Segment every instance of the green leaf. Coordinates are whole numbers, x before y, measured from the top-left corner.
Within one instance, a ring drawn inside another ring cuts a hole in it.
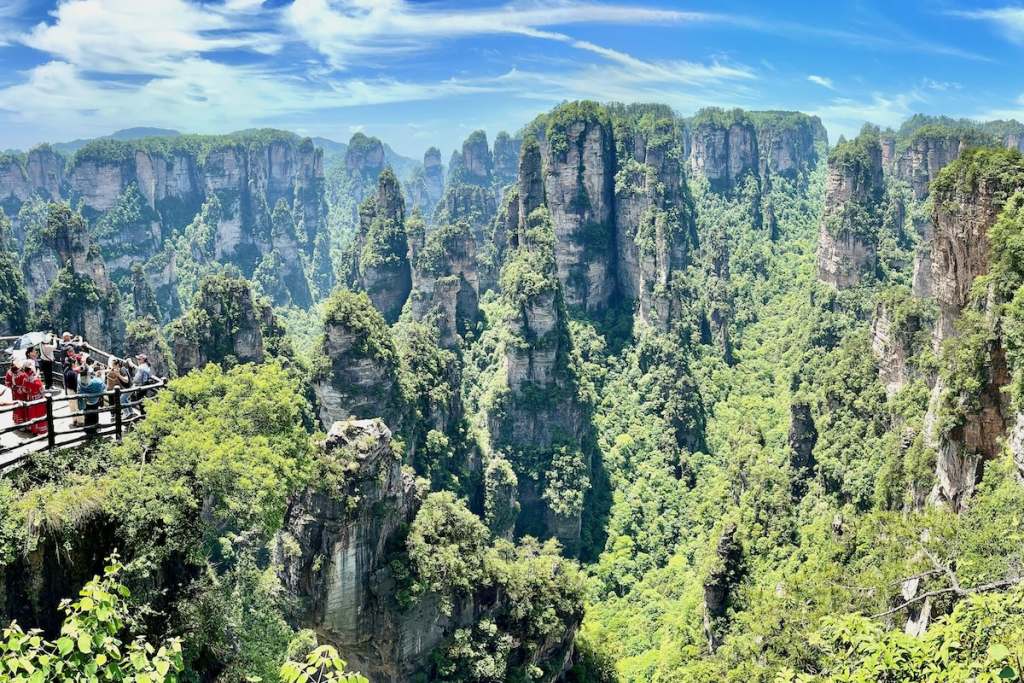
[[[157,671],[160,676],[166,676],[170,668],[170,665],[168,661],[163,659],[159,659],[154,664]]]
[[[999,678],[1007,680],[1013,680],[1017,678],[1016,672],[1009,666],[1005,666],[999,673]]]
[[[993,661],[1001,661],[1007,659],[1010,655],[1009,649],[1003,644],[996,643],[990,646],[988,652],[989,659]]]
[[[80,652],[85,653],[90,653],[92,650],[92,642],[91,637],[87,634],[83,634],[78,637],[77,645]]]
[[[62,637],[55,642],[59,653],[61,656],[65,656],[73,650],[74,646],[74,642],[70,638]]]

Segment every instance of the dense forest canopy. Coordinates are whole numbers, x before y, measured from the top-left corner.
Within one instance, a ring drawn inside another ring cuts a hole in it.
[[[401,158],[379,139],[358,132],[347,145],[266,129],[221,136],[163,135],[90,141],[68,155],[48,145],[0,159],[0,332],[69,329],[113,353],[144,353],[168,383],[121,441],[99,440],[4,462],[0,496],[0,680],[275,681],[1013,681],[1024,676],[1024,172],[1022,124],[915,115],[896,130],[871,127],[830,147],[820,119],[798,112],[706,109],[684,118],[665,105],[567,102],[510,134],[473,131],[446,166],[435,147],[419,162]]]

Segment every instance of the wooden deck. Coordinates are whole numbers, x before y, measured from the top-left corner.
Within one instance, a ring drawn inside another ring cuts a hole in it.
[[[32,453],[47,449],[49,445],[47,436],[20,431],[11,431],[0,435],[0,473],[5,473],[21,465]],[[76,427],[69,416],[73,412],[77,412],[77,408],[72,409],[62,390],[55,390],[53,394],[54,402],[55,444],[57,448],[70,443],[77,444],[81,442],[83,434],[79,432],[69,432]],[[99,431],[96,438],[113,436],[113,411],[106,411],[99,414]],[[0,430],[13,426],[13,410],[0,414]]]

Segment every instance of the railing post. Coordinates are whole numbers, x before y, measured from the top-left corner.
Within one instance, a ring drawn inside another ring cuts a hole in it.
[[[56,444],[56,435],[53,405],[53,399],[51,394],[47,393],[45,397],[46,420],[48,449],[54,451]]]
[[[119,443],[122,439],[123,422],[122,417],[121,392],[121,388],[117,385],[114,389],[114,408],[115,430],[115,438]]]

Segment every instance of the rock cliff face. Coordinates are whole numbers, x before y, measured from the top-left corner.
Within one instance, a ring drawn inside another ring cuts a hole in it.
[[[383,145],[380,140],[374,137],[369,137],[361,133],[356,133],[349,141],[345,156],[345,166],[349,176],[357,176],[372,181],[376,179],[385,168],[385,153]]]
[[[531,679],[552,683],[567,669],[572,653],[572,641],[582,614],[553,601],[544,618],[561,622],[562,629],[546,623],[547,634],[541,640],[531,635],[538,628],[514,613],[507,601],[508,588],[502,576],[492,577],[458,595],[444,597],[429,590],[402,604],[400,594],[408,588],[409,575],[395,571],[397,566],[416,573],[417,567],[407,540],[424,515],[441,537],[444,552],[451,552],[464,539],[442,537],[468,521],[460,515],[451,494],[423,496],[392,445],[390,429],[380,420],[348,420],[334,423],[321,450],[317,483],[289,499],[284,524],[274,548],[283,587],[297,604],[293,620],[300,626],[315,629],[319,641],[334,645],[350,667],[381,683],[447,679],[436,659],[460,629],[483,628],[509,639],[511,652],[497,655],[495,664],[517,681],[528,670]],[[522,568],[524,573],[544,571],[560,574],[566,570],[557,559],[554,563]],[[475,530],[487,531],[469,512],[462,508]],[[466,553],[483,553],[484,547],[467,547]],[[458,558],[470,564],[481,559],[475,556]],[[430,506],[438,501],[448,501],[447,507]],[[430,517],[439,512],[445,519]]]
[[[706,177],[714,190],[728,190],[733,188],[744,174],[752,173],[756,174],[760,166],[756,132],[753,124],[749,120],[723,121],[712,118],[705,119],[701,116],[693,127],[690,136],[690,150],[689,159],[692,173]]]
[[[443,620],[437,620],[429,600],[408,614],[398,613],[393,598],[395,580],[389,570],[388,546],[399,534],[400,528],[411,521],[420,505],[412,475],[402,474],[401,460],[392,447],[390,429],[379,419],[339,421],[332,425],[324,444],[322,460],[346,465],[340,481],[325,481],[294,496],[289,502],[276,552],[280,563],[282,584],[300,603],[298,622],[317,631],[320,640],[335,645],[352,668],[380,681],[403,681],[418,669],[445,633]]]
[[[800,178],[812,171],[819,159],[819,152],[827,143],[827,133],[819,118],[794,112],[750,112],[755,125],[759,155],[759,171],[761,178],[769,181],[777,175],[792,179]]]
[[[817,255],[818,279],[841,289],[855,286],[873,275],[876,267],[878,232],[881,224],[884,184],[881,160],[881,149],[876,135],[863,132],[857,139],[835,148],[829,156],[824,212],[821,221]]]
[[[74,330],[95,346],[118,353],[124,348],[124,321],[121,316],[119,292],[107,275],[103,260],[92,244],[84,218],[64,203],[50,203],[47,212],[46,224],[28,236],[22,266],[30,300],[35,302],[37,317],[45,328]]]
[[[999,184],[998,179],[985,177],[980,185],[972,185],[964,175],[971,166],[966,163],[950,168],[945,180],[936,189],[932,219],[933,241],[931,264],[932,291],[939,308],[939,319],[935,331],[937,342],[954,335],[954,324],[967,302],[974,278],[987,272],[989,252],[988,231],[997,216],[1005,191]]]
[[[500,351],[499,383],[502,388],[486,416],[492,450],[510,462],[518,479],[517,498],[522,511],[515,523],[516,534],[558,538],[570,555],[579,549],[583,494],[589,487],[590,457],[588,410],[579,395],[561,286],[558,278],[550,220],[543,207],[532,212],[514,255],[503,271],[501,287],[509,316],[504,322],[509,334]]]
[[[614,194],[615,167],[613,130],[607,112],[593,102],[564,104],[548,115],[546,129],[540,146],[543,158],[544,191],[555,234],[555,255],[559,279],[562,284],[566,305],[592,312],[606,309],[616,288],[615,259]]]
[[[497,211],[497,203],[501,195],[496,183],[494,157],[488,145],[487,138],[483,131],[475,131],[463,142],[462,150],[453,153],[443,196],[434,213],[433,223],[437,225],[453,224],[462,221],[467,223],[478,246],[488,242],[488,235]],[[509,153],[505,148],[503,155]]]
[[[443,196],[445,184],[444,179],[444,171],[440,152],[436,147],[432,147],[425,152],[422,168],[417,171],[409,185],[408,190],[411,208],[419,210],[424,216],[431,216]]]
[[[367,199],[360,208],[360,227],[356,238],[353,271],[350,283],[355,287],[366,291],[370,299],[389,323],[396,321],[408,297],[412,287],[404,200],[396,177],[390,169],[386,169],[379,177],[376,195]]]
[[[201,284],[190,309],[170,326],[169,333],[175,364],[180,373],[184,374],[209,363],[235,362],[239,363],[262,362],[265,354],[264,330],[274,326],[273,313],[265,301],[257,300],[246,280],[222,275],[206,277]]]
[[[971,293],[975,278],[988,273],[990,254],[989,231],[1008,197],[1024,186],[1024,158],[1019,153],[996,150],[971,150],[944,169],[932,187],[934,195],[932,276],[939,317],[934,333],[935,342],[953,344],[953,355],[944,355],[947,366],[935,385],[925,422],[927,443],[937,452],[936,485],[929,499],[946,503],[958,511],[965,508],[981,475],[984,462],[999,455],[1008,427],[1014,423],[1005,387],[1012,381],[999,328],[999,297],[991,286],[987,293]],[[956,324],[968,307],[981,310],[968,319],[968,334],[960,338]],[[962,367],[966,357],[972,358],[968,366]],[[963,381],[966,374],[972,381]]]
[[[493,154],[493,179],[496,192],[496,198],[500,201],[503,189],[517,181],[518,161],[522,140],[518,138],[513,138],[503,131],[498,133],[494,141]]]
[[[351,418],[382,418],[391,429],[398,430],[403,426],[404,405],[399,382],[399,359],[388,325],[365,294],[338,289],[326,303],[323,336],[316,352],[322,363],[315,369],[314,384],[321,423],[325,429],[336,421]]]
[[[890,158],[884,160],[885,169],[896,178],[906,182],[911,186],[915,198],[919,200],[925,198],[928,194],[930,183],[944,167],[960,156],[967,146],[967,141],[956,136],[944,135],[929,136],[921,135],[913,138],[904,150],[897,152],[895,145],[890,139],[885,146],[890,150]]]
[[[114,280],[128,276],[133,263],[149,264],[199,213],[203,204],[215,195],[222,207],[215,226],[216,260],[236,265],[249,277],[263,257],[277,250],[290,277],[305,277],[306,260],[310,259],[319,236],[326,233],[326,208],[322,154],[310,141],[281,131],[261,130],[225,136],[195,136],[127,141],[106,139],[94,141],[77,152],[65,165],[60,156],[47,147],[34,149],[21,163],[0,164],[0,195],[9,210],[14,210],[33,194],[80,204]],[[295,220],[295,245],[284,245],[273,237],[271,209],[283,201]]]
[[[894,297],[881,299],[876,305],[871,325],[872,343],[872,350],[878,365],[880,378],[885,387],[887,395],[891,400],[915,375],[916,370],[913,366],[913,356],[927,343],[932,321],[921,309]]]
[[[670,288],[672,274],[688,265],[690,249],[697,244],[693,204],[686,187],[682,161],[681,133],[677,128],[669,111],[649,128],[645,130],[633,116],[625,115],[616,127],[617,163],[619,168],[615,185],[615,214],[618,284],[623,295],[637,301],[638,319],[665,330],[673,315],[674,302]]]
[[[427,233],[421,223],[417,229],[411,232],[412,275],[413,287],[410,299],[413,319],[429,321],[438,327],[442,346],[451,348],[458,347],[463,335],[476,320],[478,315],[479,288],[475,240],[466,221],[452,225],[442,225]]]
[[[49,201],[61,199],[64,182],[65,159],[48,145],[42,145],[32,149],[26,155],[12,154],[0,156],[0,206],[11,216],[16,215],[22,204],[34,195]]]

